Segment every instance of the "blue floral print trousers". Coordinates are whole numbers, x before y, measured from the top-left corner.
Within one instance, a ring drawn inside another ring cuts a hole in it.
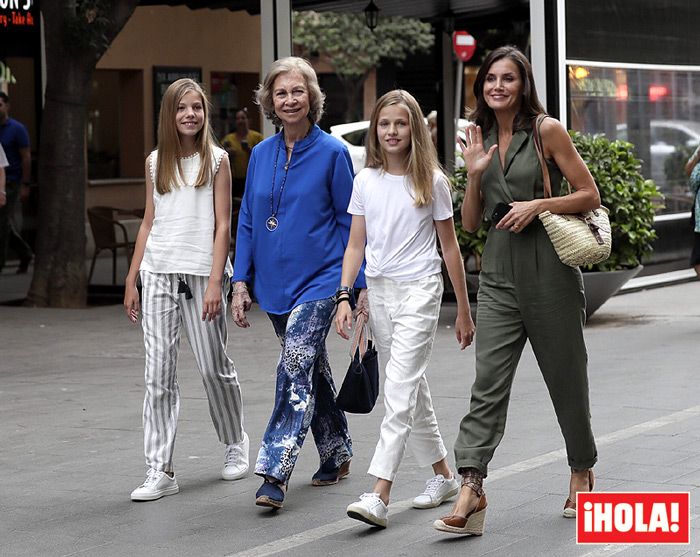
[[[281,315],[268,314],[282,347],[277,373],[275,402],[272,414],[263,437],[254,472],[261,476],[270,476],[284,483],[288,481],[309,428],[311,428],[322,466],[326,469],[335,469],[352,457],[352,444],[345,415],[335,404],[336,393],[325,344],[335,310],[334,297],[299,304],[290,313]]]

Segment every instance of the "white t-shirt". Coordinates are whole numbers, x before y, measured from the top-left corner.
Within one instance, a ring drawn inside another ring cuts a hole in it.
[[[379,169],[364,168],[354,178],[353,192],[348,209],[349,214],[365,216],[367,243],[365,252],[366,264],[365,275],[369,277],[383,277],[398,281],[416,280],[441,272],[441,259],[438,252],[434,222],[453,217],[453,208],[449,185],[445,176],[436,170],[433,180],[433,202],[421,207],[414,206],[413,187],[409,177],[389,174]]]
[[[152,152],[150,158],[150,169],[153,182],[154,219],[147,241],[140,269],[156,273],[180,273],[201,276],[210,276],[213,259],[215,218],[213,182],[225,152],[222,148],[213,147],[212,176],[208,184],[194,188],[200,165],[200,154],[180,159],[185,185],[173,188],[169,193],[161,194],[155,189],[157,162],[157,151]],[[227,257],[224,274],[232,276],[232,266]]]
[[[0,167],[4,168],[9,166],[9,164],[5,154],[4,150],[0,144]]]

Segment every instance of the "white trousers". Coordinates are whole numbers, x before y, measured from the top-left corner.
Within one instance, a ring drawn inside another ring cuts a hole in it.
[[[214,321],[202,321],[203,298],[209,278],[203,276],[155,273],[141,270],[142,294],[142,323],[145,347],[145,395],[143,411],[145,461],[149,467],[168,472],[173,470],[172,462],[180,400],[176,371],[181,331],[184,328],[202,378],[209,405],[210,415],[220,442],[233,445],[243,440],[242,405],[241,391],[233,361],[226,354],[227,333],[226,312],[227,278],[222,286],[222,311]],[[193,298],[187,299],[185,293],[177,293],[180,279],[189,287]]]
[[[426,371],[431,354],[437,327],[443,289],[443,282],[440,273],[414,281],[399,282],[384,278],[367,278],[370,309],[370,322],[381,362],[386,362],[385,369],[384,397],[385,415],[380,430],[380,436],[368,473],[378,478],[393,481],[404,454],[410,434],[410,447],[419,464],[423,466],[435,463],[446,457],[447,452],[441,437],[433,407],[426,375]]]

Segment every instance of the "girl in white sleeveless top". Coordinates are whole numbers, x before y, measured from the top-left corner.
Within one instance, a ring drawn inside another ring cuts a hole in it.
[[[248,470],[248,438],[243,429],[241,391],[234,365],[227,353],[226,299],[232,271],[228,257],[230,236],[231,176],[227,153],[215,145],[208,120],[209,102],[201,87],[191,79],[180,79],[169,86],[162,101],[158,130],[158,147],[146,160],[146,207],[126,281],[124,307],[130,320],[135,324],[141,311],[146,356],[145,375],[146,390],[143,411],[145,459],[148,468],[145,482],[130,494],[133,501],[149,501],[177,493],[179,489],[173,470],[173,453],[179,407],[179,390],[176,367],[181,329],[185,330],[204,384],[212,420],[220,441],[226,445],[222,478],[232,480],[244,477]],[[141,280],[141,300],[137,288],[137,278]]]

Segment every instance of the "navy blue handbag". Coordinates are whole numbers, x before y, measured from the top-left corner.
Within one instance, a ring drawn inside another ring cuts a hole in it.
[[[336,399],[337,406],[342,410],[349,413],[366,414],[371,412],[377,400],[379,388],[378,354],[370,337],[364,314],[358,314],[351,351],[352,359]]]

